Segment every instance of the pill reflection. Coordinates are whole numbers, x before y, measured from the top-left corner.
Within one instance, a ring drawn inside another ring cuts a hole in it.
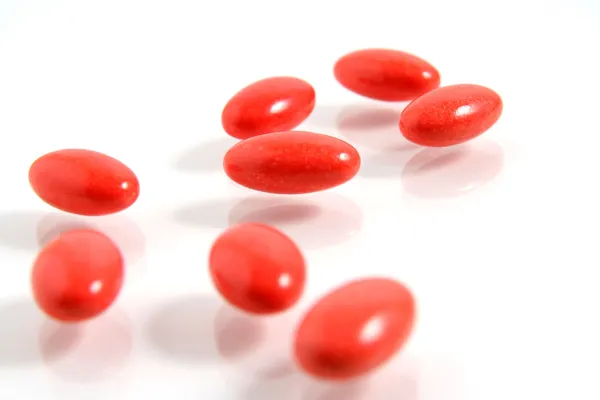
[[[93,219],[66,214],[56,213],[49,213],[40,219],[37,225],[37,238],[39,246],[43,246],[64,232],[76,229],[92,229],[100,231],[112,239],[122,252],[127,266],[131,266],[140,262],[144,256],[146,244],[144,234],[136,223],[122,215],[108,216],[98,217]]]
[[[220,298],[209,296],[186,296],[162,302],[157,309],[152,311],[146,324],[146,336],[151,346],[168,359],[185,363],[196,364],[210,363],[224,359],[232,361],[244,356],[251,352],[264,339],[264,327],[259,319],[253,318],[233,309],[222,302]]]
[[[40,353],[37,345],[38,333],[44,322],[44,315],[39,311],[32,298],[22,298],[12,299],[4,298],[0,306],[0,368],[14,368],[23,365],[35,364],[40,361]],[[53,354],[58,355],[59,351]]]
[[[376,107],[365,105],[355,105],[342,108],[337,117],[337,127],[342,135],[343,135],[353,144],[370,149],[382,151],[404,151],[416,148],[417,146],[407,141],[399,132],[398,124],[403,107],[389,108]]]
[[[417,197],[426,198],[441,198],[458,196],[472,191],[495,179],[502,169],[504,160],[503,148],[491,141],[479,140],[477,142],[445,148],[429,148],[421,151],[413,156],[404,167],[401,177],[404,188],[407,192]]]
[[[410,370],[393,365],[375,373],[350,381],[325,381],[312,379],[302,374],[298,371],[290,371],[283,375],[265,377],[255,380],[242,391],[244,399],[255,400],[279,399],[320,400],[360,400],[387,399],[410,400],[424,400],[419,390],[419,382],[416,370]],[[431,399],[440,397],[430,397]]]
[[[215,346],[213,328],[215,313],[221,303],[218,298],[210,296],[186,296],[161,301],[151,313],[145,325],[146,336],[151,346],[167,359],[179,362],[192,364],[210,362],[220,358]]]
[[[130,358],[132,347],[131,325],[129,320],[125,314],[116,310],[112,311],[84,324],[62,324],[48,319],[40,330],[39,340],[42,358],[50,371],[66,380],[87,383],[101,381],[118,377],[123,373]]]
[[[256,196],[245,198],[233,206],[229,214],[229,221],[230,225],[249,222],[257,222],[277,227],[290,236],[302,249],[311,249],[336,245],[349,239],[361,229],[363,218],[360,208],[351,200],[338,194],[328,193],[321,193],[299,197],[295,199],[286,199],[263,196]]]
[[[256,348],[265,338],[265,327],[262,321],[249,315],[245,314],[226,305],[222,305],[216,314],[214,327],[215,331],[215,339],[217,350],[222,357],[231,360],[237,359],[246,355]]]

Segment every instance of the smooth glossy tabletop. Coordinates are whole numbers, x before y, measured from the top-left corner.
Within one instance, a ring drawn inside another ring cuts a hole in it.
[[[596,52],[600,21],[600,7],[593,1],[542,0],[368,1],[192,1],[107,0],[100,2],[72,0],[0,0],[0,133],[2,137],[0,219],[0,399],[88,400],[209,399],[238,400],[465,400],[599,399],[600,349],[600,257],[597,247],[600,218],[598,104],[600,62]],[[363,158],[359,174],[347,183],[322,193],[288,196],[261,194],[232,183],[221,168],[223,155],[236,141],[221,129],[222,108],[235,93],[252,82],[271,76],[297,76],[316,88],[316,109],[299,129],[329,134],[354,144]],[[411,287],[419,309],[413,336],[399,356],[365,381],[336,385],[319,383],[300,373],[292,362],[292,332],[314,299],[351,279],[373,276],[393,277]],[[405,103],[384,103],[363,98],[339,85],[332,72],[336,60],[348,52],[368,47],[393,48],[419,55],[440,70],[442,85],[469,83],[487,86],[502,96],[505,111],[492,129],[465,145],[440,149],[424,148],[408,143],[399,132],[398,117]],[[290,312],[277,317],[250,318],[225,306],[209,279],[208,258],[211,242],[231,224],[253,221],[274,225],[289,234],[303,251],[307,265],[306,293]],[[123,291],[114,306],[102,317],[81,326],[61,326],[46,319],[34,304],[30,284],[31,266],[40,247],[64,230],[89,225],[109,235],[123,250],[127,265]],[[136,173],[141,187],[138,201],[120,214],[85,218],[66,214],[43,203],[29,186],[27,171],[32,162],[45,153],[65,148],[92,149],[119,159]]]

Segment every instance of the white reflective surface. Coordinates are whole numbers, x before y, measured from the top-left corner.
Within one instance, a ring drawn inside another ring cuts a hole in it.
[[[412,400],[600,399],[600,351],[600,258],[597,247],[600,218],[598,104],[600,62],[596,57],[600,7],[591,0],[469,1],[277,1],[107,0],[100,2],[72,0],[0,0],[0,133],[3,139],[0,216],[0,399],[89,400],[205,399],[240,400]],[[221,170],[222,154],[237,141],[226,136],[220,125],[221,109],[233,93],[257,79],[290,74],[314,84],[318,96],[315,111],[300,128],[330,134],[353,143],[361,153],[362,167],[356,179],[334,190],[306,196],[267,196],[234,185]],[[410,285],[418,299],[419,317],[414,335],[404,352],[368,380],[339,385],[311,381],[296,370],[289,355],[294,324],[316,297],[353,277],[388,274]],[[343,53],[365,47],[389,47],[412,52],[430,61],[441,71],[443,84],[474,83],[491,87],[504,97],[504,115],[487,134],[465,145],[446,149],[425,149],[407,143],[398,132],[398,116],[405,104],[374,103],[346,91],[333,79],[333,64]],[[207,269],[208,251],[216,235],[231,224],[250,221],[269,223],[287,232],[303,248],[309,267],[307,291],[297,308],[277,318],[254,319],[226,307],[212,288]],[[100,318],[82,326],[62,326],[46,319],[31,301],[29,269],[39,247],[67,229],[90,225],[110,235],[122,248],[128,264],[124,291],[113,308]],[[128,211],[110,217],[84,218],[63,214],[42,203],[27,185],[29,164],[45,152],[69,147],[90,148],[120,159],[138,174],[141,184],[140,200]]]

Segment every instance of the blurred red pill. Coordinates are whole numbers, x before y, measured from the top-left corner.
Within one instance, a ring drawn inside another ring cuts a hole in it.
[[[296,333],[294,347],[296,362],[307,373],[318,378],[336,380],[352,379],[371,372],[394,356],[409,338],[415,319],[415,301],[412,294],[404,285],[391,279],[379,278],[370,278],[350,282],[334,290],[316,302],[299,323]]]
[[[399,126],[402,133],[407,140],[420,145],[434,147],[444,147],[463,143],[480,135],[493,126],[500,117],[503,109],[503,104],[500,96],[492,90],[482,86],[470,84],[458,84],[439,88],[424,95],[409,104],[401,114]]]
[[[132,170],[118,160],[104,154],[90,150],[76,149],[66,149],[49,153],[37,159],[31,166],[29,170],[29,182],[34,191],[43,201],[56,208],[70,213],[91,216],[107,215],[121,211],[129,207],[137,200],[140,189],[138,179]]]
[[[34,262],[31,281],[34,298],[38,305],[47,315],[56,320],[66,322],[76,322],[86,320],[97,316],[106,310],[114,301],[121,290],[124,273],[123,258],[120,251],[113,241],[103,234],[93,230],[82,229],[66,232],[47,244],[41,251]]]
[[[244,88],[232,97],[223,109],[222,116],[222,124],[225,131],[234,138],[244,139],[263,134],[294,129],[310,115],[315,105],[315,90],[310,84],[300,79],[292,77],[273,77],[258,81]]]
[[[304,289],[306,276],[304,258],[295,243],[287,236],[273,227],[256,223],[246,223],[229,228],[218,237],[211,249],[209,259],[210,274],[217,291],[232,305],[251,314],[272,314],[287,310],[299,300]]]
[[[334,66],[334,75],[338,82],[350,91],[368,98],[384,101],[405,101],[412,100],[440,86],[440,75],[436,68],[424,60],[414,55],[400,51],[388,49],[365,49],[350,53],[340,58]]]
[[[240,185],[262,192],[282,194],[300,194],[325,190],[345,183],[356,175],[360,167],[360,156],[355,148],[342,140],[326,135],[302,131],[290,131],[262,135],[239,142],[228,151],[224,158],[224,169],[229,178]]]

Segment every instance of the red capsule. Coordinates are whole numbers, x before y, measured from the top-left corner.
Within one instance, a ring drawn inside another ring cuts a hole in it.
[[[405,343],[409,337],[413,327],[415,318],[415,301],[410,291],[400,283],[389,279],[379,278],[370,278],[350,282],[334,290],[316,302],[299,323],[296,333],[294,347],[295,357],[299,366],[310,375],[320,378],[337,380],[350,379],[369,373],[390,359]]]
[[[139,182],[132,170],[118,160],[101,153],[89,150],[77,149],[66,149],[49,153],[37,159],[31,166],[29,170],[29,181],[32,188],[43,201],[56,208],[70,213],[91,216],[105,215],[121,211],[129,207],[137,200],[139,193]]]
[[[245,223],[230,228],[220,235],[212,246],[209,259],[210,273],[215,286],[222,296],[232,305],[246,312],[256,314],[271,314],[281,312],[290,308],[299,300],[305,285],[305,264],[302,254],[294,242],[287,236],[273,227],[256,223]]]
[[[239,142],[228,151],[224,158],[224,171],[235,182],[246,187],[263,192],[282,194],[298,194],[314,192],[331,188],[346,182],[356,175],[360,167],[360,156],[354,147],[339,139],[326,135],[302,131],[290,131],[262,135]]]
[[[347,89],[355,93],[372,99],[384,101],[405,101],[412,100],[440,86],[440,74],[433,66],[426,61],[414,55],[401,51],[386,49],[365,49],[350,53],[340,58],[336,63],[334,69],[334,75],[338,82]]]
[[[314,109],[315,103],[315,90],[310,84],[300,79],[292,77],[273,77],[258,81],[246,87],[231,98],[224,108],[222,114],[222,124],[225,131],[230,135],[239,139],[244,139],[263,134],[294,129],[306,119]]]
[[[417,99],[407,106],[401,114],[399,126],[404,137],[410,141],[423,146],[438,147],[450,146],[462,143],[477,137],[492,127],[501,116],[503,105],[501,98],[497,93],[485,87],[471,84],[460,84],[439,88],[430,92]]]
[[[31,279],[34,298],[40,308],[51,318],[65,322],[78,322],[98,316],[112,304],[121,290],[124,272],[123,258],[120,251],[113,241],[103,234],[93,230],[85,229],[66,232],[47,244],[40,252],[33,266]]]

